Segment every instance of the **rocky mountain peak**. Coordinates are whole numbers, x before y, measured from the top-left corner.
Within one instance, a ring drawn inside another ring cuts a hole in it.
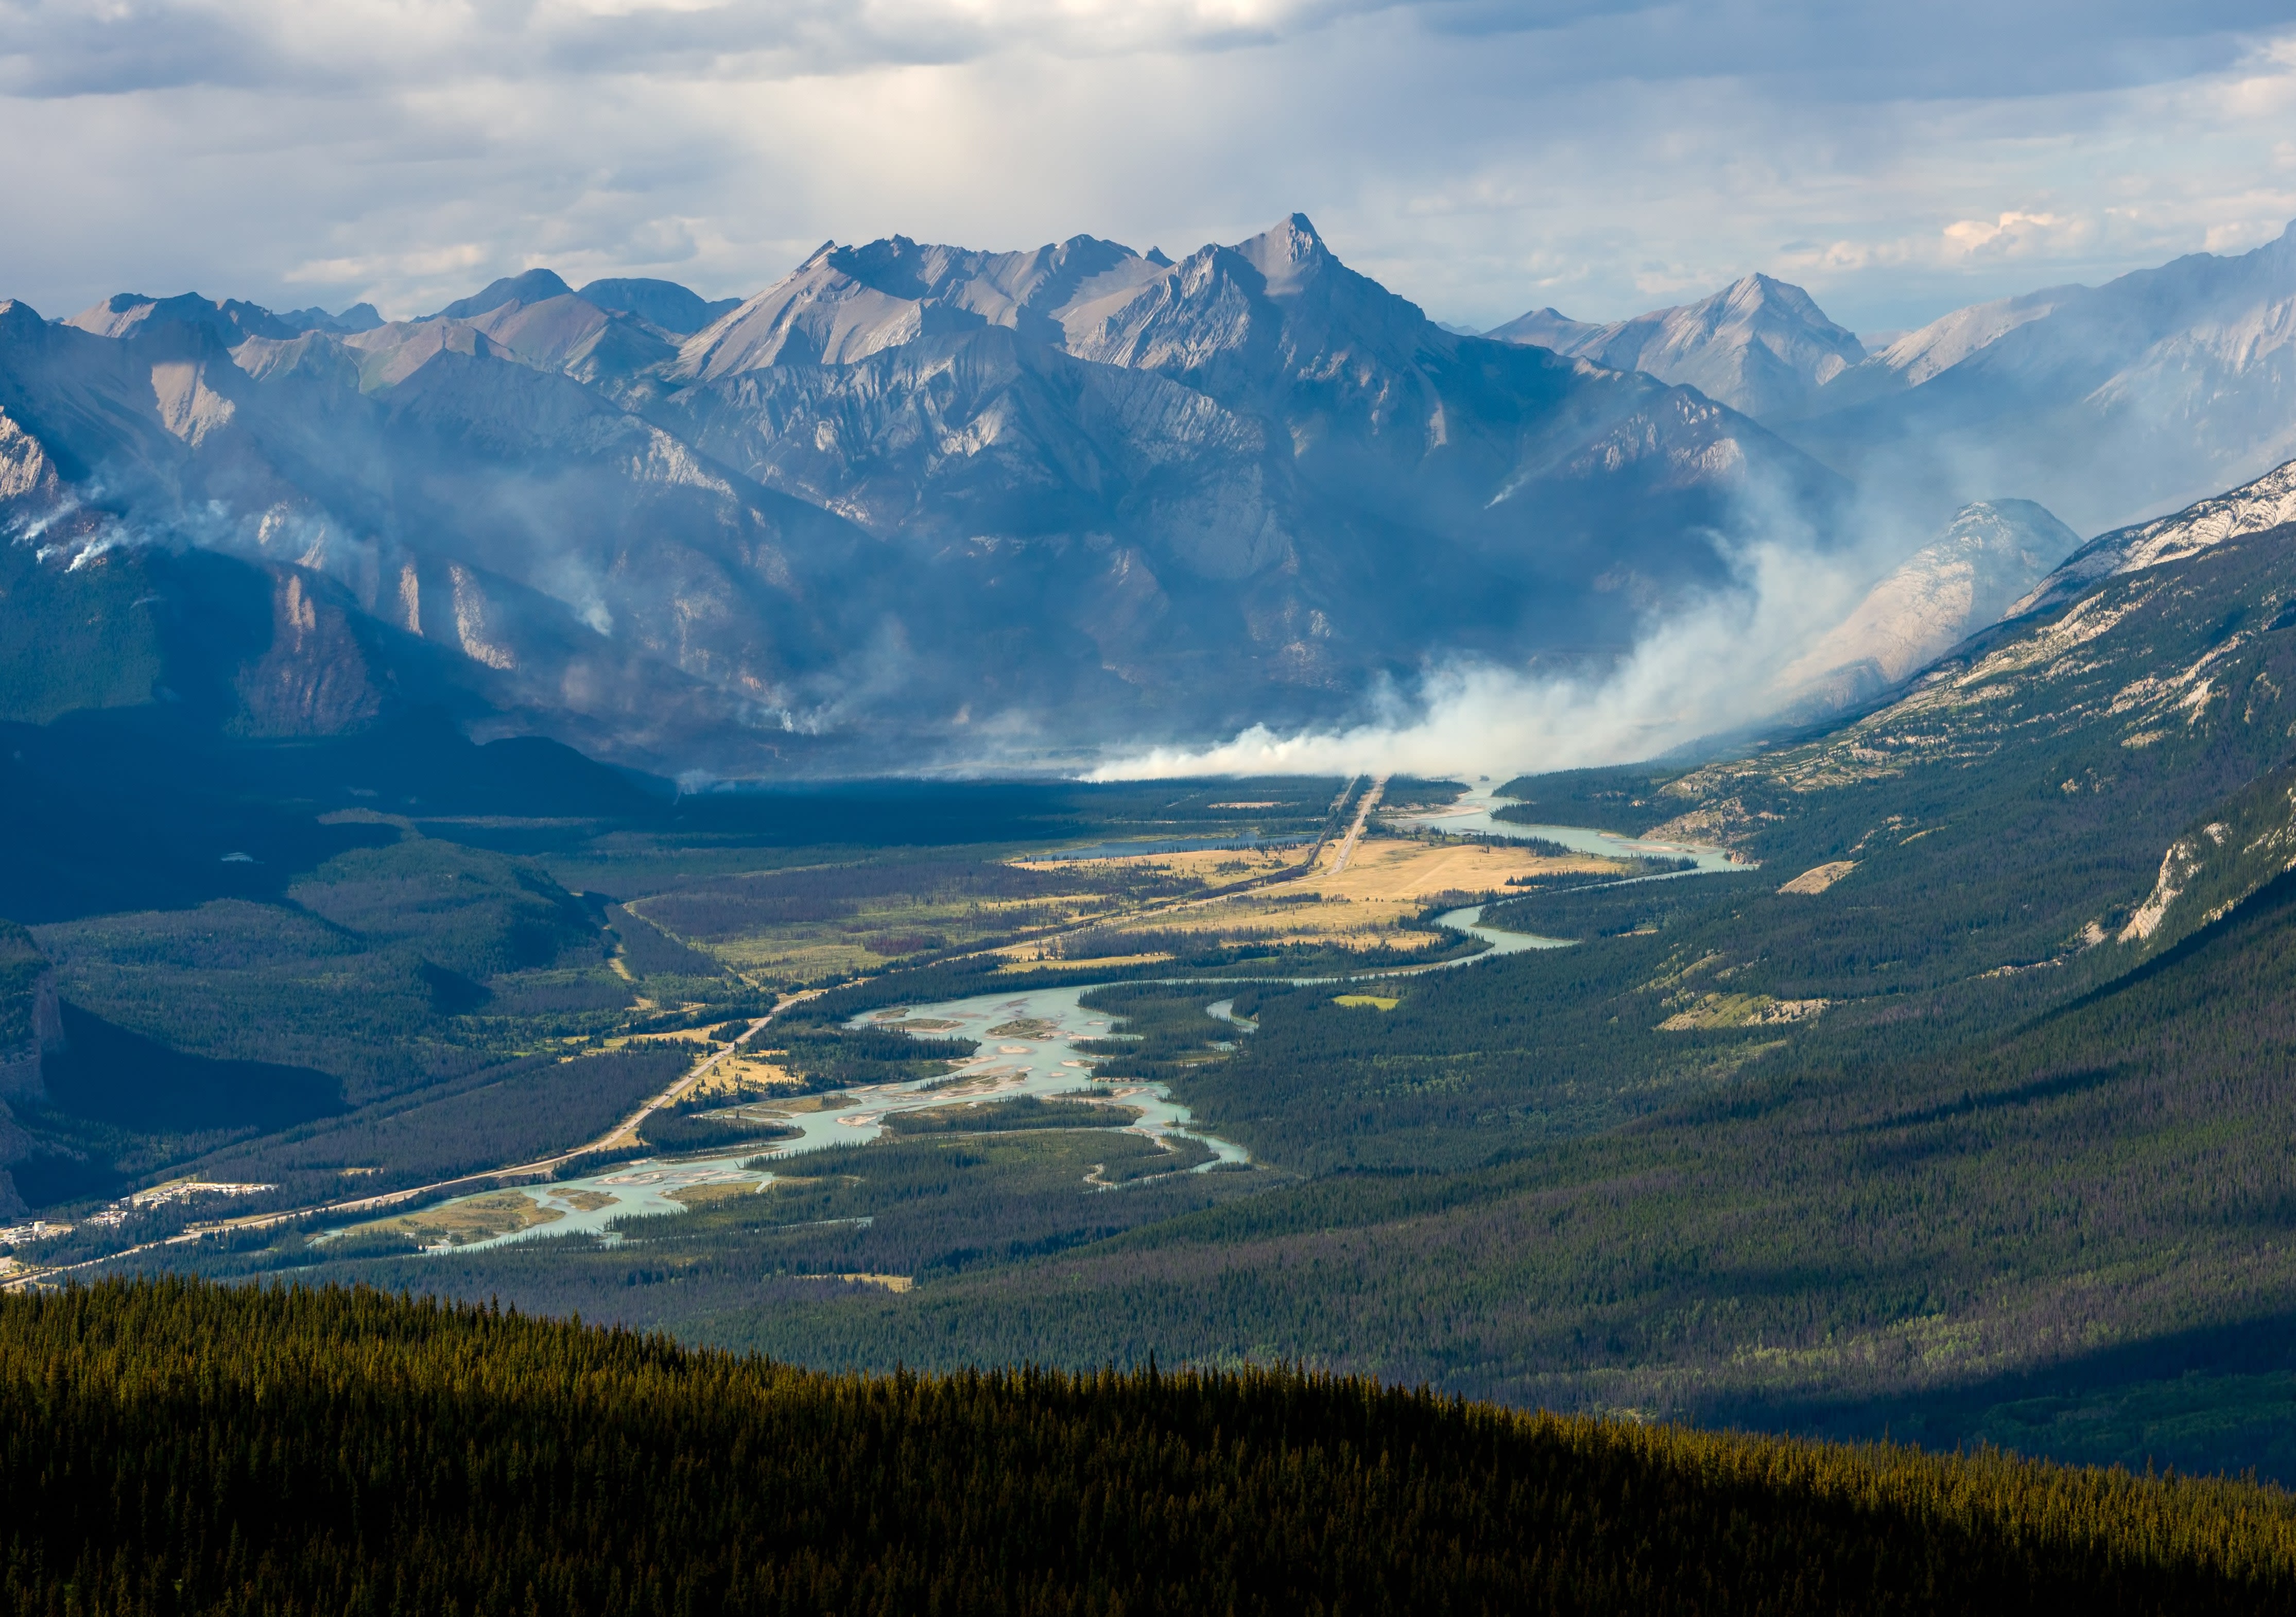
[[[1236,245],[1234,250],[1254,267],[1267,281],[1271,296],[1292,290],[1300,277],[1335,261],[1306,214],[1295,212],[1267,231]]]
[[[676,336],[689,336],[742,304],[738,297],[709,301],[684,285],[667,280],[640,277],[599,279],[585,284],[574,295],[605,311],[632,315]]]
[[[504,278],[425,320],[237,340],[191,355],[4,315],[0,382],[14,423],[4,455],[16,502],[70,498],[94,478],[137,529],[310,574],[279,619],[285,644],[334,644],[310,584],[329,579],[348,626],[386,625],[490,703],[620,759],[746,773],[767,767],[800,735],[812,751],[889,735],[934,753],[948,712],[996,710],[1011,735],[1056,742],[1341,717],[1382,670],[1414,665],[1433,643],[1504,662],[1555,642],[1625,647],[1654,603],[1722,576],[1715,535],[1734,532],[1743,479],[1833,498],[1820,470],[1732,412],[1660,383],[1456,336],[1336,257],[1303,215],[1175,264],[1088,234],[1004,253],[898,237],[819,250],[772,286],[675,341],[709,306],[672,283],[600,282],[576,292],[546,269]],[[370,704],[316,691],[291,671],[251,676],[275,725],[354,725]],[[91,323],[149,322],[161,300],[128,299]],[[1641,583],[1632,595],[1598,584],[1626,553]],[[229,327],[235,311],[187,298],[184,317]]]
[[[277,317],[297,331],[317,331],[340,334],[371,330],[384,324],[382,317],[373,303],[360,302],[348,307],[338,315],[316,306],[283,313]]]
[[[1054,348],[1069,348],[1072,331],[1089,329],[1162,270],[1124,245],[1084,235],[1025,251],[996,253],[914,241],[898,235],[856,246],[824,245],[789,275],[689,341],[671,373],[675,380],[706,382],[775,364],[848,365],[923,337],[1003,325]]]
[[[1549,306],[1525,314],[1480,334],[1488,339],[1520,345],[1544,347],[1562,353],[1571,353],[1575,346],[1604,328],[1601,324],[1574,320]]]
[[[1828,318],[1804,289],[1758,272],[1742,278],[1703,300],[1601,325],[1573,321],[1551,308],[1530,312],[1485,334],[1496,340],[1546,347],[1616,369],[1642,371],[1669,382],[1694,387],[1710,398],[1760,418],[1790,415],[1809,404],[1817,390],[1866,357],[1856,335]]]
[[[1867,480],[1886,480],[1895,502],[1940,505],[1979,487],[2020,487],[2089,532],[2122,527],[2248,480],[2296,455],[2296,417],[2288,407],[2289,369],[2296,358],[2296,226],[2267,243],[2236,256],[2197,252],[2094,286],[2059,285],[1951,311],[1835,379],[1789,432],[1804,449]]]
[[[160,299],[139,293],[119,293],[65,320],[63,324],[100,337],[121,339],[171,326],[212,332],[227,348],[248,337],[291,338],[304,329],[255,304],[238,300],[213,300],[192,291]]]

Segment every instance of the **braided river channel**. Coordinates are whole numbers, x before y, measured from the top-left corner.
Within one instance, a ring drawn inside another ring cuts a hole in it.
[[[638,1159],[576,1178],[520,1187],[542,1221],[483,1239],[439,1244],[425,1250],[467,1252],[521,1240],[583,1233],[613,1244],[619,1219],[688,1211],[686,1196],[701,1186],[763,1189],[774,1182],[775,1165],[829,1149],[866,1144],[884,1133],[884,1119],[899,1112],[1030,1097],[1062,1096],[1109,1103],[1137,1114],[1125,1129],[1168,1146],[1193,1140],[1211,1154],[1180,1171],[1202,1172],[1248,1162],[1244,1148],[1195,1127],[1190,1113],[1160,1082],[1095,1081],[1095,1058],[1076,1048],[1078,1042],[1120,1038],[1116,1017],[1081,1006],[1079,998],[1104,983],[1010,990],[944,1002],[893,1006],[865,1013],[847,1025],[898,1029],[919,1037],[977,1039],[980,1049],[946,1076],[795,1098],[759,1098],[701,1115],[707,1119],[780,1125],[797,1133],[706,1155]],[[1457,834],[1552,841],[1590,853],[1692,858],[1697,864],[1684,875],[1743,868],[1716,850],[1671,843],[1650,843],[1583,828],[1523,825],[1490,819],[1488,787],[1449,811],[1403,820]],[[1521,951],[1568,947],[1568,941],[1483,926],[1480,905],[1439,915],[1437,923],[1481,940],[1488,948],[1460,959],[1362,976],[1280,979],[1295,984],[1337,983],[1457,967]],[[1232,1014],[1228,999],[1208,997],[1250,979],[1164,979],[1203,984],[1208,1012],[1248,1036],[1255,1025]],[[436,1213],[479,1198],[465,1196],[428,1211]]]

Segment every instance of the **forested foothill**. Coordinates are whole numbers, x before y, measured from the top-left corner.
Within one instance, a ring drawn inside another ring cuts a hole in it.
[[[350,1291],[234,1290],[149,1281],[0,1301],[0,1579],[12,1612],[341,1611],[1234,1613],[1851,1613],[2080,1609],[2112,1613],[2283,1611],[2296,1594],[2296,1507],[2277,1490],[2062,1468],[1997,1455],[1935,1457],[1898,1447],[1833,1447],[1534,1414],[1289,1369],[838,1375],[679,1346],[665,1337]]]

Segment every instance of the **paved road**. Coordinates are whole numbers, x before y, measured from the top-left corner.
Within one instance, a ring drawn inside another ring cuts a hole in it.
[[[1352,825],[1342,842],[1330,874],[1335,876],[1344,871],[1364,833],[1369,817],[1375,808],[1390,776],[1382,775],[1374,778],[1365,793]]]

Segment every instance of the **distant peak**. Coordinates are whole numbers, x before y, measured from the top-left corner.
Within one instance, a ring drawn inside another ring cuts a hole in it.
[[[545,268],[536,268],[493,282],[478,293],[447,306],[431,318],[463,319],[482,314],[512,302],[526,305],[571,294],[572,289],[555,273]]]
[[[579,288],[575,295],[602,310],[636,316],[678,336],[689,335],[741,304],[742,299],[706,300],[681,283],[652,277],[618,277],[595,280]]]
[[[1161,251],[1160,247],[1152,245],[1144,256],[1146,261],[1160,267],[1170,267],[1174,261]]]
[[[1293,231],[1320,244],[1320,237],[1311,220],[1304,213],[1296,211],[1289,215],[1285,222]]]
[[[1805,289],[1781,281],[1758,271],[1742,276],[1725,289],[1722,296],[1726,300],[1746,297],[1767,301],[1775,300],[1792,303],[1807,303],[1811,301]]]

